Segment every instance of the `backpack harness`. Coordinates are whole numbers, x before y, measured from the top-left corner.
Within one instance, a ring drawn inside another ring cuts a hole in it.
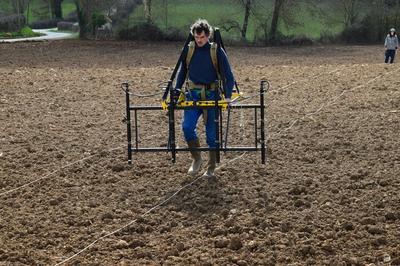
[[[217,51],[218,46],[217,43],[213,42],[210,43],[210,54],[213,66],[217,73],[218,78],[218,82],[214,82],[210,84],[196,84],[191,81],[188,79],[189,75],[189,65],[195,51],[195,41],[191,41],[188,46],[188,50],[186,58],[186,78],[187,88],[191,93],[191,89],[198,88],[202,89],[201,90],[200,95],[201,100],[204,101],[206,100],[206,90],[214,90],[219,89],[220,86],[221,76],[219,72],[218,64]],[[203,111],[203,117],[205,124],[207,120],[207,111],[205,108]],[[181,100],[184,100],[184,92],[183,95],[183,99]]]

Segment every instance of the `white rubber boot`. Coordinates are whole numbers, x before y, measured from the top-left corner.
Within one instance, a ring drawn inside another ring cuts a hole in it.
[[[214,170],[215,172],[216,166],[216,152],[214,151],[209,151],[209,160],[207,165],[207,169],[205,173],[204,172],[203,177],[214,177],[215,175]]]
[[[200,151],[190,151],[190,152],[192,156],[193,160],[190,167],[188,171],[188,174],[192,176],[196,176],[199,172],[200,171],[202,162],[201,153]],[[199,140],[196,140],[192,141],[188,141],[188,147],[191,148],[196,148],[200,147],[199,142]]]

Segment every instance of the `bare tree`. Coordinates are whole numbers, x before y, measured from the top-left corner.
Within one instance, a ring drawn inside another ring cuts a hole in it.
[[[393,25],[399,25],[400,21],[400,0],[396,0],[394,4],[393,11],[394,9],[393,16],[394,20]]]
[[[94,27],[95,27],[93,19],[99,14],[102,14],[109,18],[111,18],[110,23],[111,25],[111,20],[113,25],[119,18],[129,16],[130,12],[133,10],[137,3],[136,1],[142,1],[140,0],[78,0],[74,0],[76,7],[79,22],[80,30],[80,38],[88,38],[90,35],[95,33]],[[123,13],[119,13],[120,9],[126,11]]]
[[[304,8],[316,15],[321,14],[317,4],[319,2],[315,0],[274,0],[273,3],[272,12],[268,12],[271,8],[266,6],[264,1],[259,1],[252,9],[253,15],[257,22],[256,30],[257,34],[261,32],[264,36],[264,41],[271,44],[276,44],[278,41],[278,36],[280,25],[284,25],[288,30],[290,27],[302,25],[296,19],[296,13],[299,8]]]
[[[277,38],[277,33],[279,20],[281,13],[282,10],[284,6],[285,2],[287,2],[287,0],[275,0],[274,3],[273,13],[272,18],[269,37],[271,43],[275,43]]]
[[[19,14],[23,14],[25,11],[28,5],[29,0],[11,0],[11,5],[13,9],[14,13]]]
[[[23,15],[28,7],[29,3],[29,0],[11,0],[11,5],[14,13],[18,14],[19,15]],[[21,21],[20,16],[18,19],[19,28],[21,28],[22,24],[24,24],[25,23]]]
[[[354,24],[356,21],[359,15],[359,7],[360,1],[358,0],[340,0],[341,4],[343,8],[344,14],[344,23],[345,27],[348,27]]]
[[[151,23],[152,21],[151,9],[152,5],[152,1],[150,0],[143,0],[144,9],[144,13],[145,19],[147,23]]]
[[[28,0],[27,4],[26,19],[26,24],[29,24],[29,19],[30,5],[30,0]]]
[[[142,4],[144,2],[141,0],[106,0],[107,5],[103,7],[104,11],[105,9],[108,17],[109,16],[112,20],[112,24],[114,28],[125,28],[129,27],[129,17],[130,15],[137,6]]]
[[[74,0],[76,7],[78,18],[80,30],[79,34],[80,38],[87,38],[90,34],[91,30],[90,25],[92,15],[94,10],[93,9],[96,0]]]
[[[243,9],[244,13],[244,17],[243,22],[240,26],[240,22],[236,20],[231,18],[223,18],[220,22],[220,27],[226,31],[228,31],[235,30],[235,31],[240,33],[242,40],[246,40],[247,33],[249,21],[253,5],[255,1],[256,0],[233,0],[232,2],[235,4],[239,4]]]
[[[60,20],[63,16],[62,15],[62,1],[64,0],[51,0],[54,8],[53,7],[54,13],[54,17],[56,18],[60,18]]]
[[[250,14],[250,13],[252,6],[253,0],[241,0],[241,2],[244,8],[245,12],[243,23],[241,31],[241,36],[244,41],[246,38],[247,31]]]

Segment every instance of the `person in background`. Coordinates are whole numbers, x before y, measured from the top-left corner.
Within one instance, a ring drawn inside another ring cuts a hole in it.
[[[398,47],[398,38],[396,32],[397,31],[393,28],[391,28],[387,36],[386,37],[384,45],[386,50],[385,53],[385,63],[389,63],[389,57],[391,65],[394,61],[395,55],[396,55],[396,51]]]

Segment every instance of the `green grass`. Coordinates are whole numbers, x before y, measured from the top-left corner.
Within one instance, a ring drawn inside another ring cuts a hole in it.
[[[244,19],[244,10],[239,4],[229,0],[221,0],[217,1],[209,0],[198,1],[190,0],[153,0],[152,15],[154,22],[162,29],[173,27],[180,29],[182,31],[188,31],[190,25],[198,18],[205,18],[213,25],[220,26],[227,20],[237,21],[241,27]],[[326,15],[317,8],[312,9],[308,6],[300,6],[294,10],[293,14],[295,23],[289,26],[281,22],[279,25],[279,31],[285,35],[304,36],[317,39],[324,32],[336,33],[340,32],[343,28],[341,21],[337,19],[330,20],[330,18],[336,18],[342,16],[339,9]],[[273,4],[271,0],[260,1],[255,1],[256,5],[255,9],[258,14],[257,16],[263,20],[267,17],[271,18]],[[247,40],[253,41],[258,27],[260,30],[260,23],[258,18],[251,14],[247,32]],[[129,19],[129,25],[131,26],[138,22],[144,21],[143,5],[139,5],[131,15]],[[224,35],[229,35],[229,39],[240,39],[240,34],[239,30],[232,30],[228,32],[223,32]],[[318,7],[322,10],[327,8],[328,3],[320,3]],[[166,3],[168,3],[166,12]]]
[[[72,12],[76,10],[76,7],[73,0],[65,0],[62,2],[62,6],[63,16],[66,16]]]
[[[30,9],[28,15],[28,19],[29,23],[31,23],[40,20],[51,19],[51,13],[50,13],[48,5],[46,5],[43,1],[35,0],[31,0]],[[76,7],[73,0],[64,0],[62,3],[62,8],[63,16],[65,16],[72,12],[76,10]]]
[[[201,1],[193,0],[152,0],[152,16],[156,25],[163,30],[173,27],[178,29],[183,32],[188,32],[191,24],[198,18],[205,18],[213,25],[220,27],[228,20],[236,21],[241,28],[244,17],[244,12],[243,8],[238,1],[226,0],[205,0]],[[342,12],[337,3],[335,4],[329,1],[320,1],[315,8],[304,4],[294,7],[292,14],[294,23],[287,25],[280,19],[279,31],[286,36],[306,36],[311,38],[318,39],[322,33],[337,34],[343,29],[342,18]],[[256,12],[257,18],[253,12],[250,16],[247,34],[247,41],[253,41],[256,36],[256,31],[261,29],[259,18],[263,19],[272,17],[273,4],[273,0],[254,0],[255,5],[254,12]],[[48,8],[44,2],[40,0],[31,0],[29,16],[29,22],[31,23],[38,20],[51,18]],[[143,5],[139,5],[134,11],[129,18],[128,25],[132,26],[136,23],[144,21]],[[62,2],[63,14],[65,16],[76,9],[75,5],[73,0],[65,0]],[[240,39],[240,33],[239,29],[233,29],[228,32],[221,30],[225,38],[234,39]],[[0,9],[10,9],[10,4],[0,0]]]
[[[334,9],[327,4],[322,2],[318,7],[314,8],[303,6],[297,7],[294,14],[294,21],[297,22],[296,25],[289,27],[285,25],[281,25],[280,30],[284,35],[291,35],[293,36],[300,35],[315,39],[318,39],[321,35],[321,33],[329,33],[333,34],[341,32],[343,29],[342,17],[343,15],[340,9]],[[325,11],[329,9],[329,12]]]
[[[21,31],[15,32],[0,32],[0,38],[25,38],[41,36],[41,34],[39,33],[33,32],[31,28],[27,27],[25,27],[20,30]]]
[[[192,1],[184,1],[180,0],[168,1],[168,5],[166,10],[163,0],[153,0],[152,17],[154,18],[154,22],[162,29],[169,27],[184,28],[182,27],[189,26],[196,18],[204,18],[208,19],[210,23],[215,23],[218,17],[219,11],[223,8],[226,15],[232,14],[237,10],[235,6],[225,4],[229,1],[220,0],[220,1],[203,0],[201,3]],[[130,17],[130,22],[144,21],[143,5],[139,5]]]
[[[168,1],[167,9],[165,9],[165,0],[155,0],[153,4],[152,15],[154,22],[162,29],[173,27],[185,32],[189,32],[190,25],[198,18],[205,18],[213,25],[218,26],[222,26],[224,21],[230,20],[239,21],[239,25],[243,23],[244,13],[239,5],[232,4],[232,1],[228,0],[212,1],[213,0],[194,1],[172,0]],[[139,5],[129,18],[129,24],[131,27],[135,23],[144,21],[143,5]],[[248,29],[248,38],[252,39],[254,35],[254,19],[250,19]],[[237,30],[232,30],[228,33],[231,39],[240,39],[240,32]]]
[[[10,11],[11,7],[8,1],[4,1],[0,0],[0,12],[3,12],[8,13]]]

